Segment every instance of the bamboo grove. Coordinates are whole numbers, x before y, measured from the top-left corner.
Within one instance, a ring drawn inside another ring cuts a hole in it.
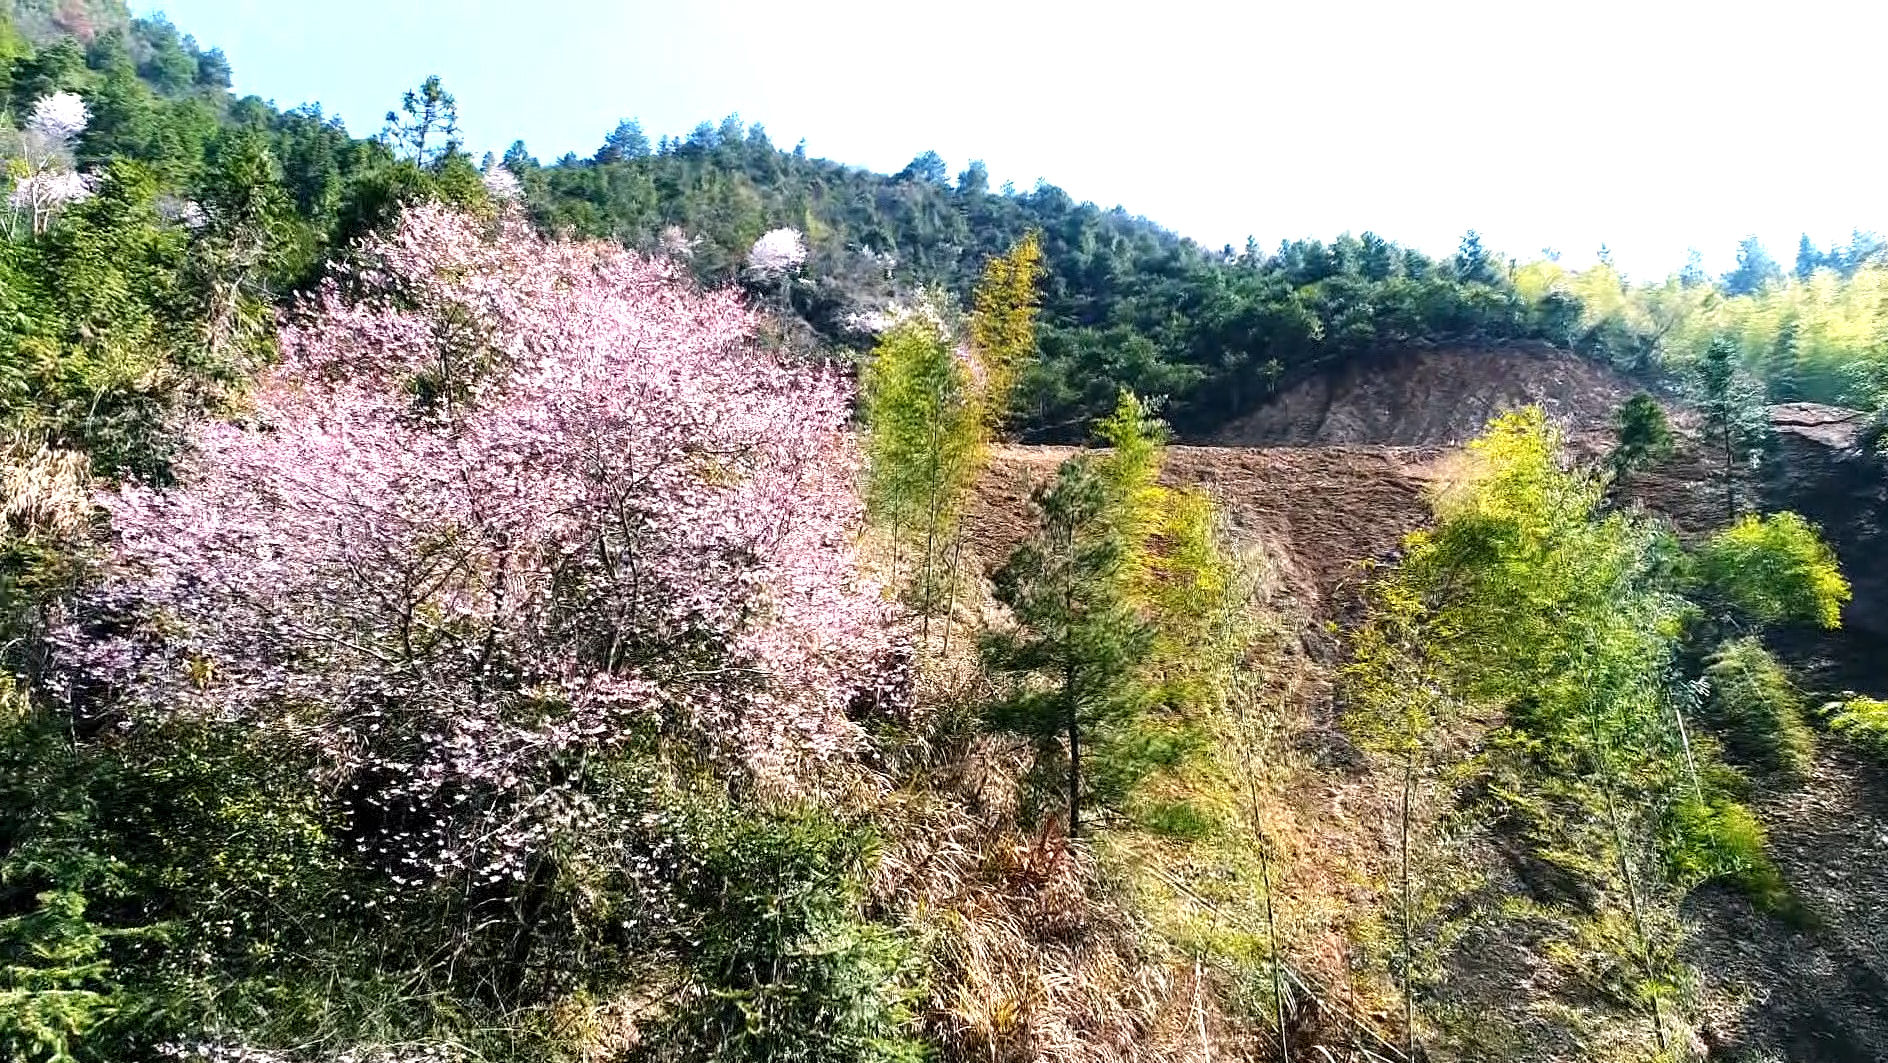
[[[1826,548],[1795,514],[1745,518],[1688,552],[1658,524],[1609,504],[1607,476],[1563,464],[1561,439],[1536,409],[1497,418],[1469,450],[1466,469],[1435,497],[1436,527],[1410,536],[1402,561],[1378,580],[1346,679],[1347,725],[1360,743],[1387,760],[1400,785],[1396,881],[1386,884],[1384,968],[1401,988],[1407,1052],[1415,1052],[1427,1029],[1459,1051],[1469,1024],[1460,1016],[1424,1013],[1425,1001],[1445,998],[1446,955],[1477,920],[1512,921],[1544,937],[1559,980],[1584,988],[1590,1007],[1636,1008],[1660,1058],[1687,1058],[1685,1020],[1695,978],[1681,960],[1679,905],[1691,890],[1712,879],[1734,881],[1760,905],[1788,913],[1794,903],[1765,851],[1764,830],[1741,800],[1746,784],[1720,751],[1729,746],[1752,771],[1801,769],[1811,740],[1788,676],[1758,639],[1764,625],[1788,615],[1831,626],[1849,592]],[[1465,860],[1464,839],[1479,834],[1520,847],[1505,868]],[[1492,911],[1475,899],[1491,890],[1527,898]],[[1517,1052],[1497,1039],[1479,1043],[1481,1052]]]

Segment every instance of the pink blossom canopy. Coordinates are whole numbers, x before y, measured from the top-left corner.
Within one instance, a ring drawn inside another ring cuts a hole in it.
[[[352,787],[388,823],[411,874],[516,877],[533,848],[583,824],[586,810],[569,778],[590,756],[655,727],[768,777],[789,780],[853,747],[859,732],[849,715],[885,694],[895,659],[882,597],[860,581],[852,545],[858,517],[845,379],[762,351],[751,338],[757,318],[731,293],[697,293],[666,266],[603,244],[542,240],[513,215],[493,224],[422,207],[328,278],[281,333],[282,364],[259,384],[253,424],[204,426],[173,490],[127,487],[107,501],[119,538],[114,578],[91,608],[96,621],[67,630],[65,651],[75,699],[112,691],[127,717],[181,712],[269,727],[318,747],[337,791]]]

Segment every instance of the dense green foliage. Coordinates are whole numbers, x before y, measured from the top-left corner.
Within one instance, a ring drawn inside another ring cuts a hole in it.
[[[1769,768],[1799,773],[1808,768],[1814,751],[1814,738],[1805,721],[1800,698],[1784,668],[1756,639],[1747,637],[1727,642],[1709,657],[1704,673],[1710,692],[1706,707],[1712,723],[1725,733],[1733,750]]]
[[[322,254],[389,220],[401,205],[434,196],[470,205],[485,199],[478,175],[463,154],[433,155],[425,166],[400,159],[378,142],[356,140],[314,106],[281,113],[260,100],[230,97],[227,64],[162,21],[122,20],[61,5],[58,25],[96,29],[85,44],[66,36],[36,46],[0,20],[0,82],[10,87],[3,113],[18,125],[40,100],[57,92],[77,92],[91,111],[73,161],[98,179],[98,193],[72,206],[44,237],[0,244],[0,321],[7,353],[0,355],[0,404],[9,430],[87,453],[101,474],[163,477],[177,428],[194,417],[225,409],[270,352],[274,308],[284,296],[311,276]]]
[[[1883,760],[1888,762],[1888,701],[1872,698],[1861,697],[1835,703],[1826,710],[1829,728],[1843,739]]]
[[[1658,281],[1631,283],[1609,264],[1572,272],[1551,261],[1531,262],[1515,270],[1515,286],[1529,299],[1558,296],[1580,306],[1572,329],[1556,341],[1629,369],[1666,372],[1696,379],[1715,346],[1734,356],[1735,365],[1772,401],[1810,401],[1880,407],[1878,382],[1888,366],[1888,321],[1879,313],[1884,291],[1888,289],[1888,264],[1880,238],[1858,232],[1849,246],[1820,252],[1805,239],[1794,270],[1788,277],[1764,264],[1768,257],[1750,240],[1741,248],[1739,269],[1716,285],[1693,267]]]
[[[1797,514],[1785,512],[1763,516],[1747,516],[1713,536],[1698,552],[1697,572],[1707,591],[1742,616],[1760,624],[1787,622],[1831,628],[1839,626],[1842,608],[1852,597],[1833,552],[1813,527]]]
[[[645,141],[605,147],[589,161],[569,157],[542,167],[517,147],[509,156],[542,223],[655,248],[684,246],[696,273],[706,279],[732,279],[754,239],[779,224],[804,230],[811,247],[806,277],[791,290],[792,306],[828,339],[857,338],[852,321],[914,290],[935,286],[967,299],[986,261],[1039,231],[1043,275],[1038,362],[1024,377],[1018,415],[1032,434],[1079,439],[1087,423],[1109,412],[1120,388],[1170,397],[1167,414],[1182,431],[1198,430],[1241,411],[1290,379],[1327,363],[1410,342],[1492,342],[1562,336],[1580,308],[1563,298],[1523,299],[1472,233],[1454,259],[1437,261],[1372,235],[1283,244],[1275,253],[1209,251],[1123,211],[1079,203],[1047,183],[1029,191],[991,191],[977,163],[949,184],[938,165],[917,164],[889,178],[775,148],[762,130],[731,119],[648,149]]]
[[[1518,265],[1491,253],[1471,231],[1454,257],[1433,259],[1370,234],[1284,243],[1276,249],[1207,250],[1124,211],[1077,203],[1055,186],[993,192],[977,162],[950,183],[930,152],[890,178],[775,148],[763,131],[732,118],[679,138],[612,137],[594,157],[539,165],[519,144],[508,154],[542,223],[683,253],[704,280],[736,279],[748,246],[777,224],[804,230],[812,248],[806,275],[791,286],[791,305],[822,337],[863,344],[857,321],[915,291],[934,287],[967,299],[984,263],[1032,230],[1040,232],[1044,277],[1037,365],[1024,376],[1018,413],[1029,435],[1079,440],[1084,425],[1108,412],[1120,387],[1168,399],[1166,414],[1183,433],[1202,432],[1248,409],[1292,381],[1350,359],[1412,344],[1494,344],[1543,339],[1633,372],[1685,379],[1718,339],[1773,400],[1865,401],[1884,346],[1877,306],[1887,272],[1878,244],[1859,234],[1853,247],[1812,255],[1815,265],[1791,277],[1748,283],[1743,274],[1764,270],[1760,247],[1749,267],[1715,285],[1694,270],[1650,283],[1630,284],[1608,265],[1573,273],[1548,260]]]
[[[1119,748],[1151,700],[1140,674],[1152,641],[1152,630],[1134,611],[1124,574],[1132,547],[1118,526],[1108,486],[1088,458],[1065,461],[1053,480],[1037,488],[1032,496],[1040,524],[1034,537],[1017,550],[995,576],[995,597],[1015,615],[1016,630],[991,632],[982,648],[986,667],[997,675],[1017,678],[1013,692],[985,712],[991,726],[1029,736],[1045,748],[1044,765],[1060,762],[1069,834],[1082,834],[1082,809],[1092,804],[1118,805],[1131,781],[1115,771],[1095,772],[1096,765],[1115,766]]]
[[[1617,954],[1596,987],[1618,1004],[1646,1008],[1660,1042],[1668,1035],[1666,1009],[1684,978],[1676,959],[1676,903],[1692,885],[1719,876],[1739,881],[1766,904],[1784,902],[1755,821],[1723,783],[1708,742],[1686,727],[1690,688],[1679,681],[1684,628],[1696,609],[1683,598],[1668,540],[1655,526],[1603,507],[1603,478],[1559,465],[1558,438],[1535,409],[1497,419],[1471,447],[1476,463],[1467,478],[1438,495],[1436,528],[1410,536],[1405,560],[1377,590],[1372,622],[1359,637],[1357,662],[1349,672],[1358,708],[1351,725],[1367,744],[1404,760],[1474,734],[1474,757],[1464,762],[1474,784],[1457,783],[1455,802],[1477,792],[1493,806],[1482,813],[1526,847],[1560,885],[1533,898],[1567,936],[1560,953],[1577,966],[1594,962],[1594,949],[1609,938]],[[1729,646],[1710,667],[1713,721],[1777,766],[1801,768],[1808,740],[1788,680],[1755,642]],[[1484,721],[1465,732],[1461,719]]]
[[[1674,436],[1664,410],[1652,395],[1642,392],[1627,400],[1615,414],[1616,443],[1609,460],[1614,472],[1622,477],[1659,462],[1672,453]]]

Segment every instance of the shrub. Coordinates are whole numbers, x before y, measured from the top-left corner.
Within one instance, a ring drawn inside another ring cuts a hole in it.
[[[1619,474],[1626,475],[1656,464],[1669,455],[1673,445],[1673,436],[1665,411],[1651,395],[1641,392],[1626,401],[1614,415],[1616,446],[1609,459],[1610,463]]]
[[[860,874],[872,850],[872,836],[813,806],[755,813],[724,805],[698,805],[683,829],[683,851],[692,865],[682,876],[693,884],[676,913],[675,937],[687,939],[688,982],[678,1007],[649,1032],[642,1057],[649,1060],[886,1063],[922,1059],[911,1002],[920,994],[905,947],[889,928],[861,918]]]
[[[1766,766],[1794,773],[1807,770],[1814,752],[1814,736],[1804,721],[1802,703],[1784,668],[1753,638],[1742,638],[1725,643],[1710,657],[1705,673],[1711,689],[1705,708],[1712,721],[1726,732],[1731,748]]]
[[[1826,708],[1828,727],[1855,747],[1888,760],[1888,701],[1859,697]]]
[[[1764,624],[1782,621],[1810,623],[1826,628],[1839,628],[1842,606],[1851,599],[1850,587],[1840,572],[1835,555],[1814,527],[1797,514],[1785,512],[1764,517],[1746,516],[1711,539],[1699,553],[1698,573],[1706,587],[1735,609]]]
[[[1684,886],[1721,878],[1733,881],[1760,905],[1773,911],[1793,906],[1793,896],[1766,850],[1767,835],[1760,822],[1739,802],[1716,799],[1709,804],[1693,799],[1676,803],[1672,808],[1668,841],[1664,848],[1671,879]]]

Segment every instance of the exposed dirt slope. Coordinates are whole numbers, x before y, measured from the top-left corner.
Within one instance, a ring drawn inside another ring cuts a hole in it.
[[[1350,362],[1340,369],[1290,385],[1264,405],[1220,429],[1210,438],[1213,443],[1242,446],[1362,444],[1420,446],[1460,444],[1477,434],[1493,414],[1535,403],[1576,432],[1604,427],[1620,403],[1639,389],[1615,372],[1570,353],[1545,347],[1519,347],[1494,350],[1450,349],[1396,351]]]
[[[1424,488],[1437,475],[1439,450],[1396,447],[1239,448],[1176,446],[1169,449],[1163,478],[1170,484],[1206,487],[1223,506],[1237,539],[1263,544],[1270,559],[1280,567],[1297,605],[1307,614],[1331,619],[1345,608],[1361,576],[1359,562],[1389,558],[1404,535],[1427,522],[1429,514]],[[1057,464],[1073,452],[1069,447],[999,447],[967,523],[975,552],[991,570],[1034,528],[1031,487],[1052,475]]]
[[[1219,500],[1241,540],[1263,546],[1285,587],[1307,671],[1291,688],[1303,731],[1297,742],[1317,774],[1294,791],[1303,842],[1287,847],[1305,875],[1333,879],[1381,857],[1382,839],[1372,837],[1387,812],[1347,759],[1327,676],[1343,650],[1327,622],[1352,620],[1366,561],[1394,560],[1401,538],[1430,519],[1425,493],[1449,468],[1456,448],[1501,409],[1538,402],[1568,430],[1575,452],[1589,459],[1605,452],[1611,414],[1636,388],[1601,367],[1555,352],[1426,351],[1400,355],[1297,386],[1217,435],[1232,446],[1173,446],[1165,471],[1169,483],[1205,486]],[[1752,803],[1771,835],[1771,852],[1811,919],[1801,926],[1758,912],[1740,894],[1704,889],[1688,905],[1692,954],[1713,1019],[1702,1032],[1711,1060],[1814,1062],[1888,1059],[1888,774],[1826,741],[1813,772],[1803,780],[1753,779]],[[1888,486],[1857,438],[1859,423],[1849,411],[1794,405],[1774,409],[1779,455],[1762,470],[1740,470],[1740,495],[1772,508],[1795,508],[1824,526],[1858,591],[1845,636],[1879,648],[1888,594],[1878,556]],[[1072,452],[1067,447],[1000,448],[968,521],[976,554],[990,572],[1031,529],[1030,490]],[[1671,519],[1687,539],[1710,533],[1727,519],[1723,483],[1704,449],[1690,438],[1670,461],[1624,485],[1629,498]],[[1879,655],[1850,652],[1820,636],[1791,653],[1810,685],[1832,690],[1837,676],[1883,694]]]
[[[1694,928],[1690,959],[1706,975],[1707,991],[1718,997],[1717,1020],[1702,1032],[1714,1059],[1816,1063],[1870,1063],[1888,1059],[1888,781],[1879,768],[1833,746],[1824,749],[1803,784],[1765,788],[1756,807],[1770,834],[1769,851],[1810,913],[1811,924],[1799,927],[1756,911],[1746,899],[1727,890],[1705,889],[1693,897],[1686,913]]]

